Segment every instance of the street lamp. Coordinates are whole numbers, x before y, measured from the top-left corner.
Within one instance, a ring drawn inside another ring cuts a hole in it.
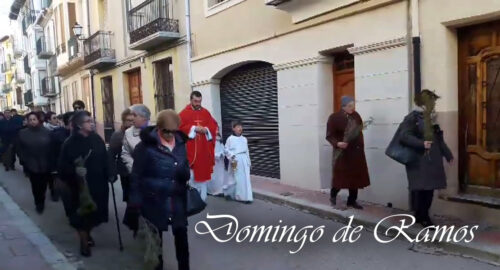
[[[83,29],[83,27],[76,22],[75,23],[75,24],[72,29],[74,34],[79,40],[82,35]]]

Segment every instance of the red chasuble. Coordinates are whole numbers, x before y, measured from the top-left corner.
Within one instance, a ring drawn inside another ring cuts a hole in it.
[[[211,180],[211,176],[215,162],[214,152],[216,137],[216,132],[218,125],[214,118],[211,115],[209,111],[204,108],[195,111],[189,103],[180,113],[181,123],[180,130],[188,136],[193,126],[199,126],[208,128],[212,136],[212,140],[207,140],[207,136],[204,134],[196,133],[196,137],[187,141],[187,154],[190,166],[194,173],[194,180],[197,182],[205,182]]]

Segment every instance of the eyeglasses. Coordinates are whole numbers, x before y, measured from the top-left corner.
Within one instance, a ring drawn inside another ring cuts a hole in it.
[[[82,110],[83,108],[79,106],[74,106],[74,108],[73,106],[74,110]]]
[[[162,129],[161,128],[161,132],[164,134],[172,134],[176,132],[176,130]]]

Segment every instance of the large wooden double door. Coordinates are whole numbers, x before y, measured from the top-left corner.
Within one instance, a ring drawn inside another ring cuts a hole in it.
[[[460,176],[463,183],[462,187],[478,186],[494,188],[500,188],[500,21],[458,29],[459,43],[459,93],[460,165]]]

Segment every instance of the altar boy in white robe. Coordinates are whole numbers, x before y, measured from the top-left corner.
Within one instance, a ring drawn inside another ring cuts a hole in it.
[[[225,157],[225,150],[219,130],[217,130],[216,142],[215,149],[215,164],[212,175],[212,179],[208,183],[207,190],[208,194],[215,196],[224,196],[224,190],[223,192],[225,182],[227,177],[226,175],[227,173],[225,169],[224,159]]]
[[[226,197],[239,201],[247,203],[251,203],[253,201],[253,197],[250,176],[250,170],[251,164],[247,140],[243,135],[242,137],[243,127],[241,121],[233,121],[232,126],[233,134],[227,140],[225,146],[225,153],[229,161],[228,186],[224,193]]]

